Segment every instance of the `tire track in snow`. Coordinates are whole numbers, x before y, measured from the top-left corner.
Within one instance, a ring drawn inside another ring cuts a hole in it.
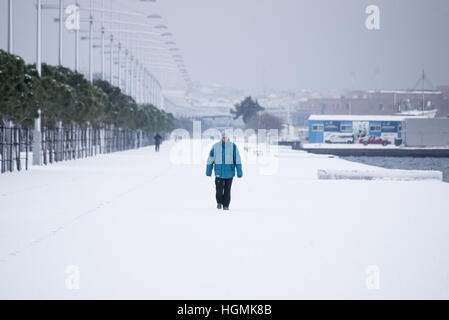
[[[0,257],[0,263],[5,263],[11,259],[16,257],[24,251],[49,239],[55,236],[60,232],[65,229],[75,224],[84,217],[95,212],[100,209],[112,204],[117,200],[120,199],[134,191],[140,188],[144,185],[157,179],[164,175],[171,170],[167,169],[156,175],[144,181],[143,182],[115,195],[108,200],[104,201],[100,203],[94,207],[78,215],[64,223],[56,227],[51,231],[38,237],[22,247],[21,249],[14,249],[9,252],[6,256]]]
[[[8,193],[0,193],[1,198],[2,197],[5,197],[19,193],[20,193],[36,189],[44,188],[50,186],[51,186],[48,182],[47,184],[43,184],[31,186],[24,188],[15,190]]]

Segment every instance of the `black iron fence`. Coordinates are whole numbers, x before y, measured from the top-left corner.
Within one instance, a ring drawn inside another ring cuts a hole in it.
[[[3,173],[9,171],[28,169],[28,163],[31,141],[30,130],[27,128],[11,127],[9,128],[0,126],[0,172]]]
[[[121,129],[98,129],[90,127],[85,128],[75,127],[64,128],[64,127],[53,129],[43,128],[41,132],[41,157],[42,163],[46,165],[51,163],[95,156],[98,154],[134,149],[147,146],[153,144],[153,139],[154,133],[137,130]],[[22,128],[17,126],[5,127],[0,127],[0,153],[1,173],[19,170],[28,169],[31,162],[33,149],[33,130],[28,128]]]

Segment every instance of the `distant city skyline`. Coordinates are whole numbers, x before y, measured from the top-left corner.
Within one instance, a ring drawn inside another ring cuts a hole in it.
[[[127,0],[125,6],[153,13],[159,13],[174,35],[173,39],[181,51],[192,80],[207,84],[217,83],[228,87],[257,92],[283,90],[294,91],[304,89],[318,90],[395,89],[411,89],[419,78],[423,65],[433,85],[449,84],[449,43],[446,38],[449,27],[449,1],[445,0],[347,0],[343,1],[325,0],[230,0],[226,1],[204,0],[160,0],[156,3],[134,4]],[[35,58],[35,0],[14,0],[15,10],[14,53],[23,57],[29,63],[33,63]],[[43,61],[57,65],[57,25],[53,20],[57,15],[57,10],[43,12]],[[368,5],[377,5],[380,10],[380,30],[368,30],[364,24],[367,17],[365,10]],[[7,46],[7,0],[0,0],[0,48],[5,50]],[[73,35],[65,30],[66,44],[63,64],[73,69]],[[81,56],[81,70],[87,70],[87,57]],[[99,58],[94,59],[95,72],[99,72]],[[114,6],[125,2],[114,0]],[[83,50],[87,51],[87,44],[82,42]],[[54,0],[48,0],[44,3],[58,3]],[[75,2],[66,0],[67,5]],[[85,5],[89,2],[81,0]]]

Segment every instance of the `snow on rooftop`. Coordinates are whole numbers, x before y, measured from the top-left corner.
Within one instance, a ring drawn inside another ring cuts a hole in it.
[[[343,170],[335,169],[331,170],[323,169],[319,169],[317,173],[318,179],[325,180],[384,180],[407,181],[433,180],[442,181],[443,175],[442,171],[426,170],[407,170],[375,168],[376,169],[367,169],[359,170],[361,169]]]
[[[427,90],[415,90],[411,91],[403,90],[382,90],[378,91],[374,90],[368,90],[365,92],[372,93],[391,94],[442,94],[442,92],[441,91]]]
[[[411,118],[406,116],[386,115],[310,115],[308,120],[320,120],[327,121],[325,120],[346,121],[352,121],[350,120],[357,121],[403,121],[407,118]],[[413,116],[413,118],[420,118],[416,116]]]

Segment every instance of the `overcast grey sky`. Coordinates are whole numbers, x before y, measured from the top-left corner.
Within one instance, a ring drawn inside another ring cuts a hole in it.
[[[279,89],[297,90],[302,88],[321,89],[351,89],[355,88],[374,89],[392,89],[411,88],[418,78],[423,64],[433,84],[449,84],[449,0],[210,0],[160,0],[155,4],[139,4],[141,9],[162,15],[181,51],[192,79],[206,84],[215,83],[248,90]],[[32,62],[35,56],[34,50],[35,14],[34,0],[15,0],[15,52]],[[51,21],[58,13],[46,11],[44,15],[44,60],[57,64],[57,24]],[[365,28],[365,7],[371,4],[380,6],[380,30],[370,31]],[[0,47],[6,49],[7,0],[0,0]],[[69,53],[73,51],[73,34],[67,33],[65,64],[73,68],[73,59]],[[118,1],[129,5],[132,1]]]

